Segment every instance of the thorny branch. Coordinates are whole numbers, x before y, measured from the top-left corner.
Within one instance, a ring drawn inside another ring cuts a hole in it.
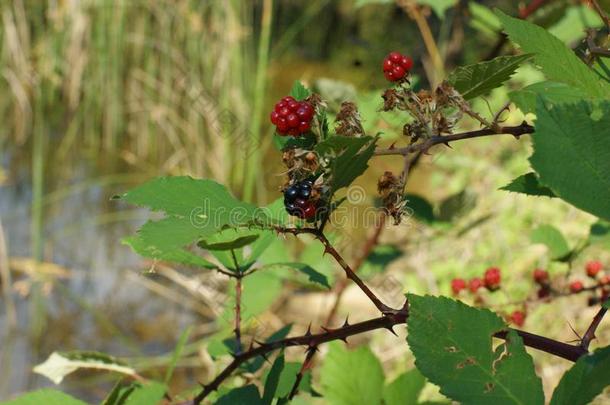
[[[420,152],[425,153],[434,146],[440,144],[444,144],[448,146],[449,143],[454,141],[474,138],[487,136],[507,134],[512,135],[518,138],[522,135],[534,133],[534,127],[525,122],[516,126],[508,126],[500,127],[496,130],[489,128],[448,135],[439,135],[433,136],[423,142],[400,148],[377,149],[374,156],[395,155],[401,155],[405,156],[414,153]]]
[[[585,333],[582,338],[580,345],[584,350],[588,350],[589,345],[592,340],[595,339],[595,333],[598,327],[607,311],[608,310],[602,306],[594,317],[590,325]]]

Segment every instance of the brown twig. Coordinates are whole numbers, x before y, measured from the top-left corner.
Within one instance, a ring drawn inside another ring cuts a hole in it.
[[[439,144],[448,144],[455,141],[487,136],[507,134],[517,137],[526,134],[534,133],[534,127],[525,122],[516,126],[509,126],[499,127],[495,130],[490,128],[449,135],[438,135],[434,136],[421,143],[411,145],[401,148],[377,149],[374,156],[395,155],[407,155],[412,153],[421,152],[426,153],[432,147]]]
[[[589,4],[592,6],[604,23],[608,29],[609,31],[610,29],[610,17],[602,8],[599,4],[597,0],[588,0]]]
[[[297,393],[302,380],[306,371],[307,371],[312,367],[313,363],[313,359],[317,351],[317,347],[308,348],[306,356],[300,369],[296,376],[296,378],[288,397],[289,400],[292,400]]]
[[[382,211],[379,216],[379,220],[375,222],[374,231],[366,241],[362,248],[361,252],[353,266],[353,271],[357,272],[378,244],[380,236],[385,226],[386,216],[384,212]],[[348,285],[348,279],[341,279],[335,286],[334,290],[335,294],[335,300],[329,312],[325,321],[325,325],[329,325],[333,322],[339,307],[343,295]]]
[[[362,322],[351,325],[347,325],[337,329],[326,329],[323,333],[313,334],[309,333],[295,337],[290,337],[280,340],[266,343],[262,343],[258,346],[244,352],[235,354],[232,362],[222,371],[208,384],[203,386],[202,390],[193,400],[193,404],[197,405],[212,392],[218,389],[221,383],[226,379],[245,362],[259,356],[264,356],[271,352],[283,348],[298,346],[305,346],[310,348],[317,347],[324,343],[336,340],[345,340],[351,336],[370,331],[380,329],[387,329],[391,330],[393,326],[405,323],[408,315],[407,309],[403,308],[397,312]]]
[[[235,268],[236,272],[235,299],[235,325],[234,330],[236,341],[236,352],[241,353],[243,349],[241,339],[241,306],[242,286],[242,282],[243,274],[241,270],[237,259],[235,253],[234,249],[231,249],[231,254]]]
[[[280,340],[261,344],[245,352],[234,355],[233,361],[208,384],[203,386],[202,390],[193,400],[193,404],[197,405],[212,392],[218,389],[221,383],[225,380],[245,362],[259,356],[264,356],[274,351],[288,347],[303,346],[310,348],[314,348],[331,341],[340,340],[346,341],[349,337],[374,330],[387,329],[393,332],[393,326],[407,323],[408,309],[406,305],[401,309],[386,315],[351,325],[347,324],[337,329],[325,329],[323,333],[314,334],[308,333],[295,337],[290,337]],[[519,330],[515,330],[526,346],[546,352],[571,361],[575,361],[589,352],[579,345],[572,345]],[[501,339],[506,339],[508,331],[501,331],[493,335]]]

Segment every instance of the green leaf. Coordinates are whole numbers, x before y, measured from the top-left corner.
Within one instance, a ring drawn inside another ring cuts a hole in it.
[[[276,133],[273,136],[273,144],[279,151],[292,148],[298,148],[305,149],[309,150],[313,148],[316,143],[316,138],[314,134],[309,133],[304,136],[297,137],[287,136],[283,136]]]
[[[608,346],[597,350],[592,354],[580,357],[577,361],[563,376],[553,394],[550,405],[584,405],[589,403],[606,388],[610,385],[610,346]]]
[[[279,383],[281,374],[284,368],[285,362],[284,355],[282,352],[276,359],[273,364],[266,378],[264,386],[264,394],[262,399],[264,404],[271,405],[274,397],[276,397],[276,393]]]
[[[356,0],[355,5],[356,9],[357,8],[367,5],[374,4],[392,4],[395,2],[392,0]]]
[[[550,254],[552,259],[557,260],[566,257],[571,251],[569,246],[562,233],[556,228],[550,225],[541,225],[532,232],[531,237],[532,243],[540,243],[546,245],[549,249]]]
[[[610,248],[610,223],[600,220],[595,223],[591,225],[590,229],[589,238],[589,244],[599,244],[608,248]]]
[[[204,240],[198,242],[197,245],[203,249],[214,251],[228,251],[241,248],[251,244],[259,238],[259,235],[255,234],[254,235],[250,235],[239,237],[235,239],[225,242],[213,243],[209,243]]]
[[[467,100],[483,95],[496,88],[499,87],[511,77],[520,64],[533,57],[531,54],[522,54],[524,55],[506,56],[497,57],[489,61],[482,62],[457,68],[449,75],[448,80],[462,95]]]
[[[431,223],[435,221],[434,208],[430,202],[424,198],[418,195],[412,194],[406,194],[407,207],[413,211],[413,216],[417,219],[423,222],[427,223]]]
[[[602,307],[608,310],[609,308],[610,310],[610,299],[606,299],[602,304]]]
[[[292,263],[277,263],[266,265],[261,269],[267,268],[271,268],[275,267],[286,268],[297,270],[304,274],[308,276],[309,281],[320,285],[324,287],[329,289],[331,288],[326,275],[323,274],[317,271],[310,266],[306,264],[300,263]]]
[[[502,26],[497,16],[487,6],[474,2],[468,2],[468,8],[471,18],[468,19],[469,25],[478,31],[493,37],[495,38],[498,34],[502,27]]]
[[[164,250],[157,248],[151,247],[137,235],[128,237],[122,239],[122,243],[130,247],[136,253],[142,256],[162,261],[174,263],[178,263],[193,266],[212,269],[216,267],[214,264],[195,254],[181,248],[176,248],[169,250]]]
[[[424,387],[426,382],[425,378],[417,369],[413,369],[399,376],[391,383],[384,388],[383,395],[384,405],[394,405],[417,404],[421,392]]]
[[[536,113],[537,99],[540,96],[551,102],[556,104],[567,103],[573,103],[584,99],[589,98],[585,92],[579,88],[571,87],[563,83],[547,81],[543,81],[528,86],[520,90],[514,91],[509,93],[509,99],[524,113]]]
[[[403,251],[393,245],[383,244],[375,247],[366,259],[359,272],[366,277],[384,272],[391,263],[402,257]]]
[[[324,360],[320,374],[323,394],[327,401],[334,405],[350,405],[377,404],[381,402],[384,377],[381,365],[376,357],[368,347],[361,347],[355,350],[348,350],[339,343],[334,342],[330,344],[329,353]]]
[[[284,366],[279,379],[275,396],[279,398],[286,398],[290,393],[294,384],[295,384],[297,375],[302,367],[301,363],[295,362],[287,362]],[[312,392],[311,383],[311,371],[306,371],[303,375],[303,377],[299,385],[299,392]]]
[[[226,394],[219,398],[215,405],[263,405],[264,403],[261,398],[258,390],[255,385],[250,384],[243,387],[237,388],[230,391]]]
[[[552,189],[556,195],[577,207],[605,219],[610,219],[610,102],[603,102],[596,106],[583,102],[571,105],[562,104],[550,107],[540,99],[537,111],[536,133],[532,136],[534,148],[534,152],[530,159],[531,167],[538,173],[541,184]]]
[[[476,195],[466,190],[463,190],[446,198],[441,202],[436,219],[443,222],[449,222],[465,214],[474,208],[476,204]]]
[[[489,310],[470,307],[461,302],[444,297],[420,296],[409,294],[410,312],[407,340],[416,360],[416,366],[431,382],[440,386],[441,393],[464,404],[487,404],[502,405],[507,404],[540,405],[544,404],[544,399],[541,381],[535,374],[532,358],[526,353],[520,337],[514,332],[509,332],[507,341],[494,350],[492,344],[492,334],[507,328],[502,319]]]
[[[311,93],[299,80],[295,81],[292,88],[290,92],[290,95],[296,99],[296,100],[301,101],[307,98]]]
[[[86,403],[66,394],[62,392],[51,389],[43,389],[27,393],[15,399],[0,402],[0,405],[77,405],[87,405]]]
[[[333,160],[332,167],[332,177],[330,181],[330,190],[331,195],[343,187],[347,187],[358,177],[365,172],[368,167],[368,162],[374,154],[376,143],[378,138],[364,137],[359,138],[335,137],[340,138],[350,139],[349,145]]]
[[[129,375],[135,375],[136,373],[134,369],[128,366],[123,362],[111,356],[102,353],[94,352],[73,351],[64,353],[54,352],[42,363],[34,367],[33,371],[38,374],[45,376],[56,384],[60,384],[65,376],[80,369],[89,369],[109,371]]]
[[[582,90],[593,97],[608,98],[610,94],[610,85],[602,80],[569,49],[557,38],[543,28],[518,18],[511,17],[496,9],[496,14],[504,25],[504,30],[511,40],[520,46],[523,52],[535,54],[535,62],[541,69],[547,78],[552,81],[561,82]]]
[[[183,331],[180,337],[172,355],[172,358],[169,364],[165,375],[164,382],[166,384],[168,384],[172,376],[178,361],[182,355],[182,353],[192,330],[192,327],[189,327]]]
[[[131,392],[124,403],[124,405],[158,405],[163,400],[166,390],[165,385],[155,382],[150,382],[145,384],[138,384],[138,387]]]
[[[540,185],[538,178],[535,173],[531,172],[513,179],[511,183],[499,189],[502,190],[524,194],[532,196],[543,196],[555,198],[556,196],[551,189]]]
[[[233,197],[224,186],[210,180],[197,180],[183,175],[182,177],[163,177],[154,179],[124,194],[120,198],[130,203],[149,207],[154,211],[163,211],[167,216],[159,221],[150,221],[143,225],[136,236],[125,241],[138,253],[147,257],[209,267],[210,263],[189,252],[185,247],[196,241],[208,238],[223,229],[245,227],[253,225],[268,226],[279,223],[278,218],[272,218],[268,210],[242,202]]]

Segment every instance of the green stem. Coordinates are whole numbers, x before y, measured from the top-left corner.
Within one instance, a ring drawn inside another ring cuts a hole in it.
[[[262,109],[265,98],[266,78],[268,63],[271,31],[273,4],[273,0],[264,0],[261,19],[261,31],[257,55],[258,62],[255,79],[255,86],[252,119],[250,127],[250,134],[251,138],[247,150],[247,160],[248,158],[247,170],[245,174],[244,197],[245,201],[252,201],[255,182],[259,174],[259,170],[261,165],[261,151],[259,147],[261,137],[260,133]]]

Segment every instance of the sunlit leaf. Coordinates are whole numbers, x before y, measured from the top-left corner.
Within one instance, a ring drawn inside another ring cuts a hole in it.
[[[420,296],[409,294],[410,311],[407,340],[416,360],[416,366],[431,382],[440,386],[441,393],[456,401],[465,404],[506,404],[539,405],[545,404],[541,381],[535,374],[532,358],[526,353],[521,338],[514,332],[509,332],[507,341],[494,349],[492,342],[493,334],[507,328],[502,319],[489,310],[470,307],[461,302],[444,297]]]

